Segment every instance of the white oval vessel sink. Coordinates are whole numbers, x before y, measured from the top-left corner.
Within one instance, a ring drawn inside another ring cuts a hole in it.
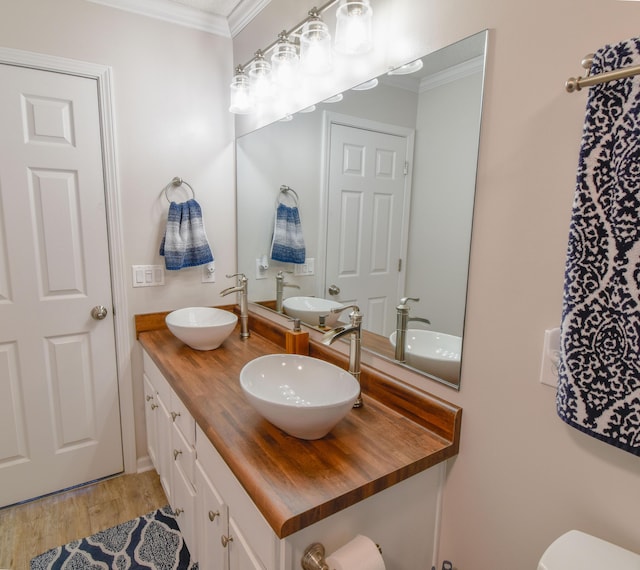
[[[240,372],[240,385],[249,402],[264,418],[290,435],[307,440],[323,438],[349,412],[360,392],[360,386],[354,377],[346,371],[328,362],[306,356],[289,354],[273,354],[256,358],[245,365]]]
[[[461,337],[433,331],[416,329],[408,329],[406,335],[406,343],[405,359],[407,364],[413,367],[448,381],[456,383],[459,379],[462,341]],[[389,339],[395,349],[396,333],[394,330]]]
[[[335,301],[314,297],[297,296],[284,299],[283,304],[283,310],[286,315],[300,320],[313,326],[319,326],[319,317],[325,314],[325,325],[329,327],[333,327],[337,321],[340,313],[332,313],[331,309],[343,307],[341,303]]]
[[[204,307],[188,307],[171,312],[165,318],[166,325],[172,333],[183,342],[194,349],[203,351],[218,348],[234,329],[238,320],[237,315],[229,311],[221,309]]]

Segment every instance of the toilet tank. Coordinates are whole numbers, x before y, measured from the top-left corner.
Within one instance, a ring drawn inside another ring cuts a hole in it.
[[[640,570],[640,555],[600,539],[576,530],[572,530],[556,539],[547,549],[540,560],[537,570]]]

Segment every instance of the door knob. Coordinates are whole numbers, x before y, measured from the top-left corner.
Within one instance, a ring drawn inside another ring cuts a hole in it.
[[[328,289],[329,294],[333,296],[341,294],[340,293],[340,289],[339,287],[335,285],[331,285]]]
[[[91,313],[92,318],[96,320],[100,320],[104,319],[107,315],[108,311],[106,307],[101,305],[96,305],[96,306],[92,308]]]

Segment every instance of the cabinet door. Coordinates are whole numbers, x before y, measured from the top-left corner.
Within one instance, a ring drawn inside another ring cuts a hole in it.
[[[226,570],[228,566],[227,551],[222,544],[221,538],[228,535],[228,511],[220,496],[207,475],[201,463],[196,460],[195,467],[195,479],[198,495],[196,503],[196,527],[198,534],[197,541],[199,566],[200,570]]]
[[[229,517],[229,532],[227,536],[227,546],[229,553],[229,570],[265,570],[265,568],[253,553],[248,542],[236,524],[231,513]]]
[[[144,374],[145,417],[147,437],[147,448],[149,457],[156,471],[158,471],[157,448],[157,411],[158,405],[156,401],[156,392],[146,374]]]
[[[198,551],[196,531],[196,520],[195,516],[196,504],[196,493],[194,488],[179,468],[178,464],[174,463],[172,467],[173,497],[171,506],[182,535],[191,556],[191,562],[197,562]]]
[[[156,415],[156,423],[157,445],[156,451],[157,459],[157,469],[162,486],[171,506],[173,504],[172,499],[171,469],[172,459],[171,436],[172,420],[165,404],[158,393],[156,396],[156,404],[159,406],[155,409]]]

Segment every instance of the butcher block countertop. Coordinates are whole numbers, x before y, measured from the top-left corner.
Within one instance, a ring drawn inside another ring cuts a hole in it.
[[[135,318],[139,341],[237,478],[279,538],[283,538],[458,454],[462,409],[404,383],[400,380],[363,366],[361,378],[364,406],[353,410],[326,436],[320,440],[308,441],[289,436],[262,418],[245,399],[239,384],[239,372],[247,362],[264,354],[284,353],[284,330],[260,316],[250,315],[251,338],[241,341],[238,327],[219,349],[204,352],[191,349],[176,338],[165,328],[155,328],[148,323],[163,323],[163,314],[155,317],[139,316]],[[345,357],[320,344],[310,341],[310,355],[346,367]]]

